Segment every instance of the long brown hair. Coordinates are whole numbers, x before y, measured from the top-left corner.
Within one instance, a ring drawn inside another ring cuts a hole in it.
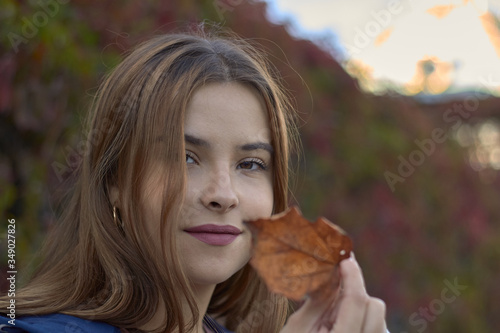
[[[82,163],[77,172],[76,184],[58,225],[47,239],[42,263],[30,282],[16,294],[16,311],[18,315],[44,314],[58,312],[93,320],[99,320],[123,328],[138,328],[150,321],[161,303],[168,313],[159,332],[193,330],[199,314],[188,282],[181,268],[172,229],[180,215],[186,180],[183,122],[187,104],[197,89],[209,82],[238,82],[255,88],[264,100],[268,113],[273,149],[273,167],[274,213],[280,212],[287,207],[288,181],[288,158],[296,136],[289,99],[281,87],[276,71],[255,47],[239,38],[197,32],[160,35],[138,46],[103,81],[97,93],[88,118],[89,138]],[[227,327],[237,332],[278,332],[288,316],[288,302],[284,298],[270,293],[249,264],[217,286],[207,313],[225,318]],[[149,242],[141,203],[143,175],[149,163],[160,156],[164,161],[164,206],[160,223],[161,253]],[[115,223],[110,195],[111,186],[119,188],[123,229]],[[193,320],[186,324],[180,304],[186,298],[193,314]],[[0,308],[6,309],[8,298],[1,297]],[[155,145],[159,136],[163,145]]]

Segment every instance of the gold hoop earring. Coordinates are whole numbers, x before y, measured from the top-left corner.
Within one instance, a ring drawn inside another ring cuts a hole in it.
[[[118,210],[116,206],[113,206],[113,217],[115,225],[123,230],[123,221],[120,219]]]

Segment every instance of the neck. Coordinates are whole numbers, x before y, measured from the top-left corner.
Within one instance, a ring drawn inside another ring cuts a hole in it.
[[[194,295],[194,299],[199,313],[199,317],[195,327],[195,330],[189,333],[204,333],[203,324],[203,317],[206,312],[216,285],[196,285],[192,287]],[[145,325],[139,328],[142,330],[150,331],[158,328],[161,324],[165,318],[167,311],[162,303],[160,303],[157,311],[153,318]],[[184,316],[184,322],[190,322],[192,319],[192,315],[188,304],[186,299],[183,299],[182,304],[182,308]]]
[[[207,311],[209,304],[215,288],[215,285],[210,285],[208,286],[193,286],[193,290],[198,308],[199,314],[198,322],[197,324],[198,332],[205,332],[203,329],[203,317]],[[186,302],[184,302],[183,307],[184,311],[182,312],[186,314],[186,313],[190,314],[189,308]]]

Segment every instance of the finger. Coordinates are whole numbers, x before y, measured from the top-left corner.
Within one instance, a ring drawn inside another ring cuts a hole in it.
[[[333,332],[344,332],[357,333],[361,332],[363,322],[369,301],[369,297],[366,292],[361,270],[355,259],[352,256],[350,259],[344,260],[340,263],[340,270],[343,283],[342,298],[340,303],[336,320]]]
[[[377,333],[386,332],[385,316],[386,312],[386,305],[381,299],[371,297],[369,301],[366,311],[363,329],[362,332],[365,333]]]
[[[351,252],[351,258],[342,261],[339,266],[340,284],[337,293],[337,298],[335,301],[335,306],[334,311],[331,312],[329,318],[329,322],[334,323],[338,315],[339,306],[338,305],[341,301],[344,295],[344,290],[347,282],[347,289],[355,289],[361,286],[362,290],[365,290],[363,278],[361,274],[356,275],[355,273],[353,277],[346,277],[342,267],[345,265],[351,265],[349,261],[353,260],[355,264],[360,271],[359,265],[358,265],[353,252]]]
[[[342,279],[342,289],[349,289],[349,287],[353,287],[354,289],[361,288],[365,291],[365,283],[362,274],[361,269],[357,261],[353,252],[352,251],[350,259],[345,260],[341,261],[340,266],[340,271]]]

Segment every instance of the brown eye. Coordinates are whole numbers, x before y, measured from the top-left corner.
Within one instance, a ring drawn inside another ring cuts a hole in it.
[[[240,163],[238,167],[241,169],[248,170],[266,170],[267,168],[264,162],[259,159],[254,159],[250,160],[247,160]]]

